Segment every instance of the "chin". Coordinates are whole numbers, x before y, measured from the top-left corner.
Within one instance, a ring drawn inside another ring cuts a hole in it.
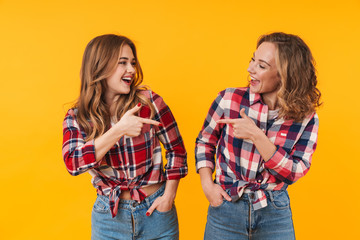
[[[122,89],[120,92],[120,94],[122,94],[126,95],[130,93],[130,88],[128,89]]]
[[[254,88],[250,86],[250,91],[253,93],[259,93],[258,89],[254,89]]]

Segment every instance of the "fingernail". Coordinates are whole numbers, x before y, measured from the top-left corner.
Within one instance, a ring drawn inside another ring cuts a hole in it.
[[[150,213],[148,212],[146,212],[146,216],[150,216]]]
[[[161,123],[160,122],[158,126],[160,127],[163,127],[163,124]]]
[[[141,103],[139,103],[138,102],[137,107],[140,107],[141,105]]]

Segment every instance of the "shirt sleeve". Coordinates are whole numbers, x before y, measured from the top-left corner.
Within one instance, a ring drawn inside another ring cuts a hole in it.
[[[152,98],[153,104],[155,108],[155,113],[154,120],[161,122],[163,126],[158,129],[156,133],[158,138],[163,145],[166,151],[166,156],[167,162],[165,166],[165,176],[167,180],[171,180],[178,179],[182,178],[186,176],[188,172],[187,159],[187,153],[176,121],[170,109],[163,100],[160,96],[153,92],[152,93]]]
[[[94,140],[86,142],[83,137],[79,126],[75,118],[74,110],[73,112],[72,108],[66,115],[63,124],[63,138],[62,153],[65,164],[68,171],[71,175],[75,176],[80,174],[92,168],[99,166],[100,162],[96,162]]]
[[[206,167],[211,168],[213,172],[215,169],[215,157],[216,149],[221,132],[220,125],[215,122],[221,118],[224,112],[222,105],[223,96],[221,92],[217,97],[213,102],[209,110],[205,120],[202,128],[196,140],[195,152],[196,166],[196,171],[198,172],[200,168]]]
[[[314,115],[307,124],[299,139],[289,154],[287,151],[286,151],[281,147],[277,145],[277,149],[271,158],[266,162],[265,161],[265,166],[273,176],[289,185],[295,182],[309,171],[313,154],[316,148],[317,144],[318,131],[319,121],[317,114]]]

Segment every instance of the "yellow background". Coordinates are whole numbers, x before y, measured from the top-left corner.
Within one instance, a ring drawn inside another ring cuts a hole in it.
[[[145,77],[145,83],[162,96],[171,108],[177,120],[188,151],[189,175],[181,181],[176,201],[180,223],[181,240],[202,239],[206,218],[208,202],[202,192],[199,177],[195,172],[194,143],[209,107],[218,92],[227,87],[246,86],[248,62],[254,50],[257,38],[262,34],[274,31],[282,31],[300,35],[309,45],[317,62],[319,86],[324,104],[318,111],[320,122],[318,148],[314,156],[312,168],[307,176],[289,188],[297,239],[353,239],[358,236],[360,211],[359,202],[359,126],[360,112],[357,99],[360,85],[359,71],[360,67],[360,0],[326,1],[229,1],[104,1],[36,1],[20,1],[0,0],[0,45],[1,157],[0,239],[90,239],[90,218],[92,206],[96,195],[87,173],[77,177],[70,176],[65,169],[61,155],[62,123],[65,112],[78,95],[80,83],[79,73],[82,56],[86,44],[95,36],[107,33],[125,34],[136,42]]]

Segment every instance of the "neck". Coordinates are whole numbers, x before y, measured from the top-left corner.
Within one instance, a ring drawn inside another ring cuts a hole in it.
[[[109,108],[110,115],[113,116],[114,116],[115,112],[115,108],[117,100],[119,96],[117,95],[111,97],[109,96],[107,96],[105,100],[106,100],[106,103]]]
[[[265,104],[268,106],[269,110],[273,110],[277,109],[278,105],[277,106],[278,100],[278,99],[276,95],[277,94],[273,94],[269,95],[265,94],[266,95],[262,95],[262,98]]]

